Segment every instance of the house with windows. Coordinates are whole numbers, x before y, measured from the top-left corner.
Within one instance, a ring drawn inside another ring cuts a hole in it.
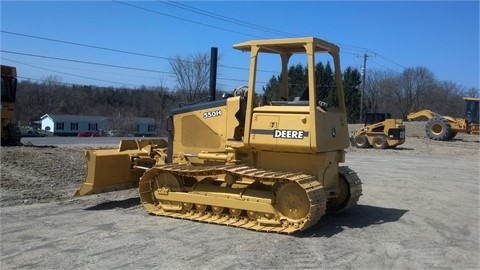
[[[41,124],[41,129],[51,132],[57,136],[77,136],[77,134],[81,132],[106,130],[108,122],[108,117],[96,116],[68,115],[46,114],[40,118]]]
[[[45,114],[40,119],[41,129],[51,132],[56,136],[76,136],[82,132],[92,132],[105,131],[107,132],[111,130],[111,117],[99,116],[68,115],[49,114]],[[144,136],[146,137],[157,136],[157,126],[155,120],[152,118],[133,118],[134,126],[136,126],[136,130],[132,130],[131,136]]]
[[[147,137],[156,136],[158,135],[157,129],[157,125],[154,118],[134,118],[134,120],[136,124],[136,132],[132,135],[137,136],[143,136]]]

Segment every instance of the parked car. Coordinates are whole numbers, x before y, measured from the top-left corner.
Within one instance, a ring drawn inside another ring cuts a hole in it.
[[[109,132],[108,130],[107,136],[112,137],[117,137],[119,134],[117,130],[110,130]]]
[[[88,132],[79,132],[77,135],[77,137],[100,137],[105,136],[101,133],[103,132],[97,131],[90,131]]]
[[[21,137],[43,137],[47,136],[46,134],[38,132],[37,130],[26,130],[28,131],[24,132],[21,133]]]

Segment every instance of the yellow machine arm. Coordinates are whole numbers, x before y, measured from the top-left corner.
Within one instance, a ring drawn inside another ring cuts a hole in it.
[[[420,111],[419,111],[408,114],[407,117],[408,120],[414,120],[420,117],[426,117],[427,119],[431,119],[438,115],[438,114],[427,109],[425,109]]]
[[[425,117],[429,120],[434,118],[437,117],[444,119],[450,123],[451,128],[455,130],[455,132],[463,132],[466,128],[467,123],[466,123],[465,119],[461,118],[453,118],[455,117],[441,115],[430,110],[426,109],[420,111],[408,114],[407,117],[408,120],[414,120],[421,117]]]

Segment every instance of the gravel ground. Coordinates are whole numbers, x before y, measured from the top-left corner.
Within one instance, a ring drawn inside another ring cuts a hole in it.
[[[84,157],[85,145],[31,145],[1,148],[1,179],[0,184],[1,242],[0,269],[141,269],[154,268],[181,269],[190,268],[291,269],[316,268],[339,269],[479,269],[479,183],[480,173],[479,136],[458,134],[454,141],[442,142],[426,139],[424,132],[425,122],[407,122],[407,142],[396,149],[383,150],[347,148],[346,164],[358,173],[364,184],[364,190],[358,206],[338,216],[325,216],[319,225],[294,236],[252,232],[242,229],[160,217],[151,217],[143,210],[135,190],[131,190],[74,198],[73,193],[82,184],[86,168]]]

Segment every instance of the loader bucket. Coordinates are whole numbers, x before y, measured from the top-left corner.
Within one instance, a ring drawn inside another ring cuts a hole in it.
[[[138,187],[139,180],[145,170],[134,167],[134,165],[140,165],[143,167],[155,165],[155,161],[151,156],[153,147],[162,148],[166,147],[166,141],[162,139],[156,139],[154,140],[121,140],[118,149],[107,149],[87,150],[85,154],[87,165],[87,170],[85,180],[82,186],[76,192],[74,196],[82,196]]]

